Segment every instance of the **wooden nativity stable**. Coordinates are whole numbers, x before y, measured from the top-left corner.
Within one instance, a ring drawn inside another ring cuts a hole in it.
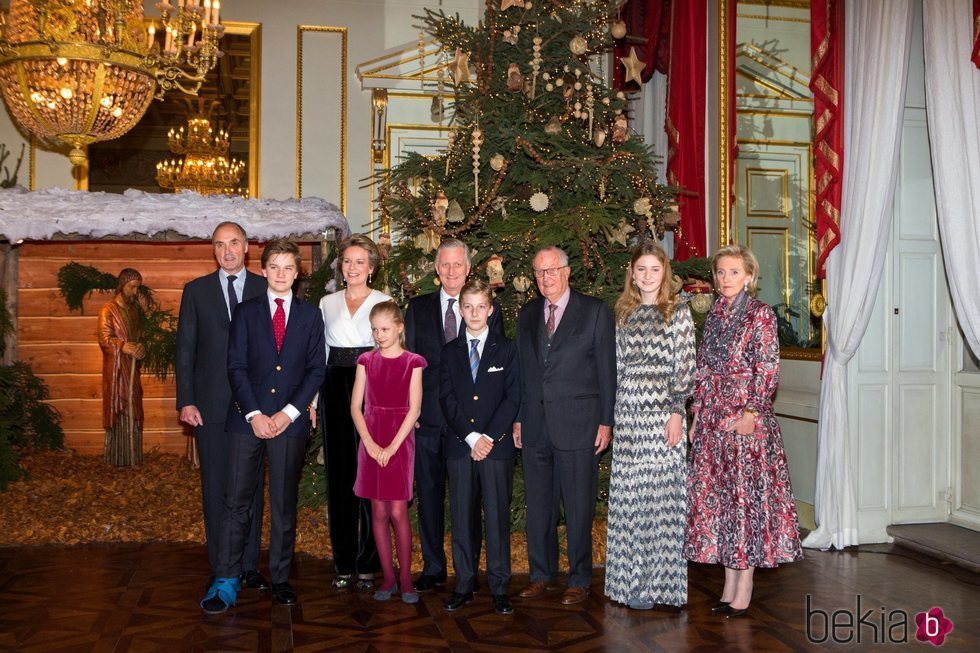
[[[111,293],[90,293],[80,311],[70,311],[58,288],[58,271],[72,261],[115,275],[125,267],[137,268],[163,308],[178,314],[183,284],[217,269],[209,239],[214,226],[225,219],[241,223],[249,234],[248,268],[259,273],[263,243],[273,238],[288,237],[301,243],[304,273],[319,263],[327,243],[348,233],[347,222],[335,206],[317,198],[284,201],[202,196],[194,194],[166,195],[129,191],[123,195],[54,189],[32,192],[16,188],[0,191],[0,268],[7,302],[17,330],[7,343],[4,364],[17,360],[28,362],[50,389],[50,404],[60,412],[66,447],[83,454],[101,454],[103,448],[101,354],[96,335],[98,309],[113,297]],[[143,371],[145,425],[143,433],[143,451],[185,453],[192,432],[178,421],[174,376],[159,379]]]

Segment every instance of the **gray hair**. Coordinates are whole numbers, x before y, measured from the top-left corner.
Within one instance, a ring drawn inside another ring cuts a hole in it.
[[[435,261],[437,268],[440,255],[443,250],[461,248],[463,249],[464,256],[468,267],[472,266],[470,251],[467,245],[461,240],[454,238],[449,238],[442,241],[439,246],[436,253]]]
[[[552,245],[544,247],[540,248],[535,255],[535,257],[540,254],[546,252],[553,252],[558,254],[562,267],[569,265],[569,261],[567,253],[559,247]]]

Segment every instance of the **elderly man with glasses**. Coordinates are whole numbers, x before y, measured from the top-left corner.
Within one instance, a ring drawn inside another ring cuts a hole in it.
[[[527,509],[527,531],[530,583],[519,595],[532,600],[554,587],[558,566],[558,535],[559,499],[564,505],[569,565],[568,586],[560,601],[567,606],[585,601],[589,595],[592,572],[592,524],[597,491],[599,457],[610,444],[616,386],[615,339],[613,314],[603,301],[574,291],[569,286],[570,270],[566,253],[557,247],[544,247],[534,257],[533,270],[541,296],[525,304],[518,319],[517,339],[522,377],[522,404],[514,430],[515,445],[522,448]]]

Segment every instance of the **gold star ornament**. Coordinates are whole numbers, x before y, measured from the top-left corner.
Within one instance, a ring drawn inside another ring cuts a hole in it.
[[[501,0],[500,7],[500,11],[504,11],[511,7],[515,7],[524,8],[525,4],[524,0]]]
[[[469,53],[457,48],[453,65],[453,76],[456,87],[470,81],[469,60]]]
[[[641,74],[646,65],[643,61],[639,60],[636,54],[634,47],[631,47],[629,56],[620,60],[625,69],[625,83],[635,81],[642,86]]]

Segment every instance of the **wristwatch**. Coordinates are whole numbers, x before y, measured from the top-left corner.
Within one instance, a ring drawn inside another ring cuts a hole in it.
[[[760,414],[758,410],[754,408],[747,408],[743,409],[743,413],[745,413],[752,414],[757,421]]]

